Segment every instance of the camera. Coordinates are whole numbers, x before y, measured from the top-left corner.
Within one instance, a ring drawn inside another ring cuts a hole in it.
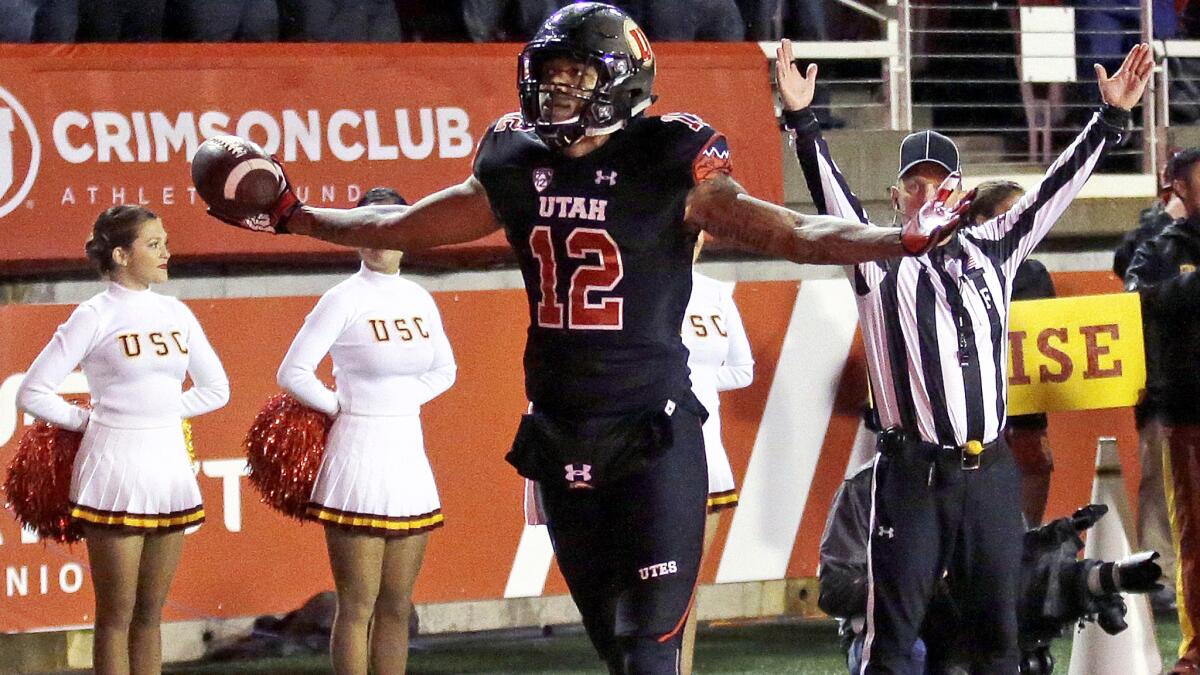
[[[1078,510],[1070,517],[1060,519],[1026,533],[1023,552],[1020,601],[1018,609],[1019,637],[1021,652],[1020,672],[1024,675],[1043,675],[1053,672],[1054,661],[1050,653],[1050,643],[1064,634],[1069,627],[1093,620],[1108,634],[1113,635],[1126,629],[1124,593],[1147,593],[1160,589],[1161,568],[1157,563],[1158,553],[1152,551],[1140,552],[1120,561],[1108,561],[1076,558],[1084,545],[1080,535],[1095,524],[1109,510],[1103,505],[1092,504]]]

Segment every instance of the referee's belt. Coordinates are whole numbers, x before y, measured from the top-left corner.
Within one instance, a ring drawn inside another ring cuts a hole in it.
[[[889,457],[899,455],[931,462],[941,462],[953,458],[958,460],[963,470],[976,470],[991,463],[999,454],[996,450],[1001,446],[998,439],[985,443],[978,441],[969,441],[962,446],[931,443],[923,440],[919,435],[897,427],[892,427],[879,432],[879,447],[881,452]]]

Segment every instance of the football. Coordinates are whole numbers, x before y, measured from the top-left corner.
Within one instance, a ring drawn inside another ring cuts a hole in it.
[[[222,135],[209,138],[201,144],[192,160],[192,179],[198,193],[214,212],[230,218],[248,218],[268,211],[276,202],[285,185],[282,171],[260,146],[246,139],[231,135]]]

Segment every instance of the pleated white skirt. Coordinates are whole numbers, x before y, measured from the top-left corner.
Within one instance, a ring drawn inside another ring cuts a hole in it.
[[[719,418],[714,413],[708,419],[703,427],[708,474],[708,510],[712,512],[735,507],[738,501],[734,477],[721,437]]]
[[[432,471],[426,456],[419,416],[368,416],[341,414],[336,419],[330,431],[323,460],[317,476],[308,510],[309,519],[380,536],[407,536],[440,527],[444,521]]]
[[[173,531],[201,524],[205,517],[201,496],[186,448],[181,424],[145,429],[126,429],[110,427],[92,420],[86,429],[74,464],[70,491],[71,517],[91,526],[151,532]]]

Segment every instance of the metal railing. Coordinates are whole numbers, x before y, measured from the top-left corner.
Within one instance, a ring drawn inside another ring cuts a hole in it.
[[[1007,171],[1015,167],[1044,166],[1067,145],[1099,102],[1091,61],[1105,62],[1111,74],[1127,49],[1148,35],[1150,0],[1134,6],[1115,0],[1066,3],[1064,7],[1022,7],[1014,0],[985,3],[967,1],[898,0],[903,60],[908,68],[912,103],[910,121],[918,127],[934,127],[960,140],[975,162]],[[1135,126],[1137,141],[1112,150],[1110,163],[1127,171],[1148,171],[1156,164],[1155,97],[1148,96]]]
[[[1100,101],[1091,64],[1099,60],[1112,73],[1131,44],[1151,38],[1153,0],[1064,0],[1059,7],[1022,7],[1018,0],[889,0],[872,8],[859,0],[826,0],[844,5],[880,23],[881,40],[793,42],[796,58],[806,61],[879,61],[879,77],[829,77],[824,70],[820,81],[832,91],[829,112],[853,117],[854,128],[905,130],[934,127],[961,140],[974,162],[1001,171],[1042,168],[1070,142]],[[1153,42],[1161,60],[1146,96],[1136,113],[1132,140],[1111,152],[1108,169],[1153,174],[1163,157],[1167,126],[1190,111],[1186,124],[1200,119],[1200,40],[1169,40]],[[778,42],[759,42],[765,54],[772,59]],[[1195,69],[1182,66],[1194,58]]]

